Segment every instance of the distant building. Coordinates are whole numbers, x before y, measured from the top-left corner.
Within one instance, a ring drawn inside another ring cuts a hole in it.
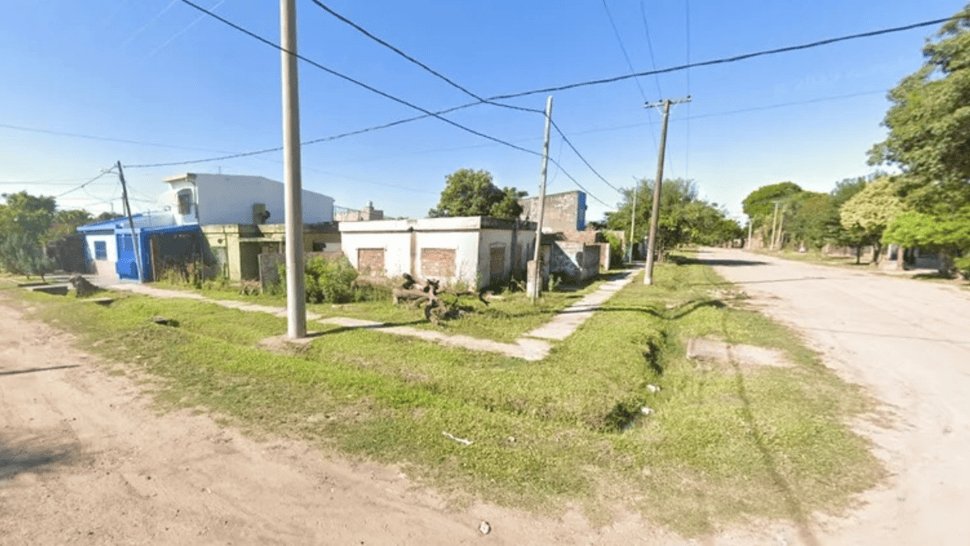
[[[164,179],[171,189],[162,195],[160,201],[165,211],[134,215],[134,234],[126,217],[79,227],[78,232],[85,235],[85,248],[89,269],[100,275],[139,280],[139,268],[144,282],[155,280],[169,266],[183,266],[197,261],[204,262],[206,275],[223,274],[234,280],[259,278],[258,254],[265,251],[281,252],[283,247],[284,189],[283,183],[257,176],[185,173]],[[303,189],[302,196],[303,221],[306,227],[304,242],[307,251],[339,251],[339,234],[332,226],[334,200],[330,197]]]
[[[367,206],[360,210],[347,209],[335,210],[334,215],[335,222],[369,221],[384,220],[384,214],[382,210],[375,210],[371,201]]]

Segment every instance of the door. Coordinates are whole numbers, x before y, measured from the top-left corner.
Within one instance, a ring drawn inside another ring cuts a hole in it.
[[[115,267],[119,278],[124,279],[131,279],[138,280],[138,272],[137,265],[135,261],[135,252],[131,234],[117,234],[117,250],[118,258]]]

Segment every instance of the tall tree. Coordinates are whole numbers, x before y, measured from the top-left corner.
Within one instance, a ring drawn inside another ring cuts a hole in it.
[[[861,191],[848,200],[840,209],[841,223],[845,229],[864,238],[867,244],[873,245],[873,263],[878,262],[883,233],[893,218],[903,211],[904,206],[897,194],[897,189],[892,179],[887,177],[871,182]]]
[[[904,78],[888,95],[891,105],[882,124],[889,129],[886,140],[875,145],[869,152],[870,164],[884,163],[896,165],[903,170],[901,191],[909,205],[919,212],[939,214],[955,212],[970,202],[970,107],[970,25],[970,4],[941,27],[934,40],[928,40],[923,49],[925,62],[918,71]]]
[[[55,215],[56,203],[53,197],[33,196],[23,191],[15,194],[3,194],[6,203],[0,206],[0,260],[7,271],[27,275],[43,275],[49,271],[53,264],[46,257],[43,246],[46,241]]]
[[[757,228],[765,224],[765,220],[773,217],[776,202],[787,202],[792,196],[803,192],[802,188],[792,182],[788,181],[760,187],[749,194],[742,202],[742,207],[745,214],[752,219],[753,226]]]
[[[726,219],[726,213],[721,209],[698,198],[696,186],[692,181],[681,179],[664,180],[658,223],[657,242],[658,255],[662,257],[667,250],[689,243],[708,244],[717,244],[737,238],[740,228],[735,221]],[[652,207],[653,179],[639,179],[637,190],[624,189],[624,200],[615,212],[607,213],[607,227],[629,233],[634,209],[634,194],[636,198],[635,210],[636,214],[634,241],[641,241],[647,236]]]
[[[518,203],[519,198],[528,194],[509,187],[501,189],[494,185],[492,176],[488,171],[482,170],[477,171],[465,168],[446,176],[446,185],[442,193],[437,207],[429,211],[429,217],[488,216],[497,218],[514,219],[522,213],[522,207]]]

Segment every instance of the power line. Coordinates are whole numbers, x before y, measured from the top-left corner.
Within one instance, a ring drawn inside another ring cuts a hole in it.
[[[180,0],[184,3],[237,30],[272,47],[295,57],[327,73],[368,90],[383,97],[436,118],[444,122],[469,133],[527,153],[531,155],[541,155],[537,152],[526,149],[473,129],[448,119],[440,115],[395,96],[324,66],[298,53],[290,51],[259,35],[225,19],[193,3],[189,0]]]
[[[93,140],[123,143],[143,146],[187,150],[215,152],[221,151],[205,148],[197,148],[173,145],[146,142],[115,138],[76,133],[56,131],[47,129],[36,128],[0,123],[0,128],[29,132]]]
[[[656,65],[652,46],[652,42],[648,25],[645,7],[645,0],[640,0],[640,6],[641,12],[649,54],[651,62],[651,68],[656,71]],[[660,97],[664,96],[661,90],[659,75],[654,74],[654,77],[657,89],[658,95]]]
[[[593,167],[578,150],[566,136],[555,121],[552,121],[552,125],[563,140],[570,148],[591,171],[612,189],[622,194],[623,192],[609,182],[598,172]]]
[[[690,28],[691,24],[690,19],[690,0],[685,0],[685,27],[686,59],[688,66],[691,62],[691,41]],[[687,122],[685,128],[685,179],[689,179],[689,162],[690,140],[690,122],[689,124],[690,114],[691,102],[687,102]],[[691,88],[690,69],[686,69],[687,96],[691,97]]]
[[[601,85],[638,77],[675,72],[693,68],[731,63],[758,57],[813,48],[840,42],[900,32],[935,25],[956,19],[960,17],[948,17],[901,26],[832,38],[817,41],[799,45],[789,46],[694,63],[690,63],[661,69],[567,84],[563,85],[488,97],[488,101],[513,99],[538,94],[543,94],[589,86]]]
[[[541,110],[497,103],[492,102],[476,94],[398,48],[370,32],[348,18],[338,13],[318,0],[310,0],[317,6],[342,22],[350,26],[367,37],[428,72],[457,89],[482,103],[486,103],[495,106],[541,114],[544,114]]]
[[[624,58],[632,74],[636,72],[632,64],[617,27],[610,11],[606,0],[603,0],[602,3],[607,15]],[[633,78],[644,102],[648,101],[638,78]]]
[[[55,196],[55,198],[60,198],[83,188],[104,176],[114,171],[111,169],[102,169],[101,173],[78,186],[59,195]]]

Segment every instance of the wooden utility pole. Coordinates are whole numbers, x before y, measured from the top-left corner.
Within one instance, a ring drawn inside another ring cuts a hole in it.
[[[296,17],[295,0],[280,0],[282,107],[284,160],[285,206],[285,251],[287,298],[288,337],[292,339],[306,338],[306,317],[303,248],[302,194],[299,117]]]
[[[550,131],[551,123],[551,115],[553,104],[553,98],[550,94],[547,99],[545,118],[543,154],[538,203],[539,207],[537,222],[533,264],[534,268],[532,279],[532,289],[530,292],[530,299],[534,305],[541,290],[542,269],[540,261],[541,251],[541,240],[544,214],[546,182],[549,150]]]
[[[663,106],[663,122],[659,149],[657,169],[650,222],[644,284],[651,285],[655,251],[656,237],[660,204],[666,139],[669,117],[670,105],[675,104],[690,102],[691,98],[689,95],[682,99],[672,100],[668,99],[658,102],[645,104],[646,107],[656,107]]]
[[[132,214],[127,194],[126,183],[123,172],[122,166],[119,159],[116,164],[118,171],[119,177],[123,192],[123,201],[124,211],[128,219],[130,228],[136,267],[138,274],[139,283],[144,281],[138,244],[138,237],[135,231]]]

